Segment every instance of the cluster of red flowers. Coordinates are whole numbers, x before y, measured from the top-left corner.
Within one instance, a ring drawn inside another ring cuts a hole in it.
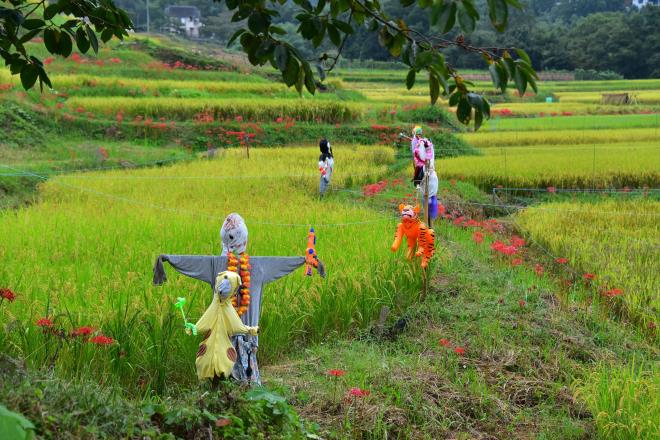
[[[460,356],[461,356],[465,355],[466,351],[464,347],[459,346],[457,346],[453,348],[453,352]],[[442,338],[441,340],[440,338],[439,344],[443,347],[447,348],[451,348],[452,346],[451,342],[447,339],[446,338]]]
[[[371,129],[375,131],[384,131],[389,129],[389,127],[385,125],[383,125],[373,124],[372,126],[371,124]]]
[[[327,371],[330,376],[336,377],[340,377],[346,374],[346,371],[339,369],[332,369]]]
[[[6,300],[11,303],[11,302],[15,301],[16,295],[13,291],[8,288],[0,288],[0,299],[5,300]]]
[[[514,255],[518,252],[520,248],[525,246],[524,240],[517,236],[513,236],[510,241],[509,246],[500,240],[497,240],[492,243],[490,247],[493,251],[497,252],[503,255],[510,256]]]
[[[115,340],[108,336],[101,334],[89,338],[96,330],[90,326],[82,326],[73,330],[69,333],[69,337],[74,339],[79,338],[84,338],[90,343],[101,346],[106,346],[114,344]],[[36,320],[36,326],[41,327],[44,334],[49,334],[58,335],[66,339],[67,335],[63,330],[55,330],[55,323],[50,319],[46,317]]]
[[[362,190],[363,196],[367,197],[371,197],[375,196],[383,191],[388,187],[392,188],[398,186],[403,185],[403,179],[398,178],[391,180],[387,179],[374,183],[363,186]],[[406,196],[411,197],[413,193],[411,193]],[[391,199],[392,203],[394,203],[396,199]]]
[[[348,397],[355,397],[353,398],[360,397],[365,397],[370,395],[370,391],[361,389],[357,387],[353,387],[348,391],[347,396]]]
[[[8,83],[6,84],[0,84],[0,92],[4,91],[8,91],[12,89],[13,87],[13,85]]]
[[[502,116],[503,117],[509,117],[513,116],[513,111],[507,108],[502,108],[504,109],[496,109],[491,111],[491,114],[495,116],[496,115]]]
[[[623,295],[623,290],[618,288],[612,288],[614,289],[610,289],[605,292],[604,295],[610,298],[612,298]]]

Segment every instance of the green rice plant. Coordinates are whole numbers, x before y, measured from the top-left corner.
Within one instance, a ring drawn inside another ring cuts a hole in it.
[[[136,116],[182,120],[190,120],[200,113],[215,120],[234,119],[240,116],[243,120],[262,121],[272,121],[279,117],[292,118],[300,121],[315,122],[330,122],[335,123],[359,119],[363,113],[363,107],[357,104],[320,100],[309,101],[301,99],[262,99],[258,100],[242,98],[230,99],[163,98],[90,97],[79,98],[75,97],[67,100],[67,106],[74,111],[113,115],[119,112],[131,117]]]
[[[622,366],[605,364],[601,364],[585,379],[578,382],[574,385],[577,397],[585,401],[595,420],[599,438],[610,440],[630,440],[660,438],[660,401],[658,397],[660,393],[660,371],[655,363],[651,362],[647,364],[633,361],[628,365]]]
[[[626,106],[614,105],[574,103],[552,102],[554,103],[538,102],[513,102],[494,104],[491,108],[491,115],[495,117],[500,115],[504,116],[523,117],[574,115],[608,115],[633,114],[657,111],[657,106],[645,105],[626,105]]]
[[[546,145],[579,144],[626,143],[633,144],[653,141],[660,147],[660,130],[656,127],[649,128],[609,129],[577,130],[541,130],[522,132],[516,132],[510,131],[504,132],[482,131],[474,133],[465,133],[461,135],[464,140],[477,147],[527,146]]]
[[[610,129],[649,128],[658,128],[660,131],[660,113],[652,114],[610,115],[585,115],[566,117],[551,117],[511,118],[495,117],[485,122],[479,132],[484,132],[554,130],[577,130]]]
[[[660,151],[657,142],[639,142],[632,144],[626,142],[588,145],[556,145],[492,148],[483,149],[483,156],[467,156],[440,160],[435,166],[440,178],[455,179],[465,179],[471,181],[483,189],[489,191],[496,186],[504,186],[522,188],[545,188],[550,186],[572,188],[621,188],[625,186],[638,187],[644,186],[657,187],[660,183]]]
[[[172,306],[178,296],[188,297],[190,320],[198,318],[211,300],[208,286],[180,275],[168,267],[169,280],[162,288],[151,285],[151,267],[159,253],[220,254],[219,228],[226,214],[237,211],[244,217],[250,231],[249,255],[303,255],[309,226],[316,227],[318,252],[328,269],[328,279],[308,278],[300,270],[266,287],[260,325],[260,357],[265,365],[310,341],[320,341],[332,334],[344,334],[369,325],[384,305],[397,310],[417,298],[421,282],[420,269],[388,251],[397,217],[384,215],[364,205],[345,203],[341,190],[346,181],[378,182],[395,159],[393,150],[385,147],[335,147],[336,169],[331,193],[321,201],[318,197],[318,147],[251,149],[249,160],[242,149],[222,151],[216,160],[185,163],[166,168],[71,175],[54,178],[42,184],[39,202],[28,208],[0,213],[0,259],[0,280],[19,294],[17,300],[0,311],[19,331],[8,331],[1,347],[10,353],[23,355],[31,365],[44,366],[49,358],[63,375],[90,374],[102,383],[120,383],[137,394],[148,389],[161,391],[170,384],[194,383],[194,358],[199,340],[185,335]],[[85,345],[79,351],[69,337],[64,337],[56,359],[51,337],[34,324],[42,317],[49,317],[65,335],[78,326],[92,326],[96,332],[113,338],[116,342],[108,346]]]
[[[527,208],[517,216],[520,223],[536,241],[549,248],[555,255],[567,258],[573,266],[583,273],[593,273],[597,276],[593,282],[599,289],[600,300],[608,303],[615,312],[620,312],[625,317],[639,323],[641,328],[656,325],[660,317],[660,298],[657,294],[660,288],[660,259],[657,252],[660,247],[660,229],[658,218],[660,211],[660,201],[634,197],[626,199],[607,200],[607,195],[603,195],[600,201],[579,203],[571,201],[553,202]],[[610,298],[606,293],[612,289],[622,289]]]

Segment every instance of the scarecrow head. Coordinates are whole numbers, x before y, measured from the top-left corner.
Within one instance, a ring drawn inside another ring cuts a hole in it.
[[[228,215],[224,221],[220,231],[223,248],[223,255],[229,252],[240,254],[246,252],[248,237],[248,229],[242,217],[236,213],[232,213]]]

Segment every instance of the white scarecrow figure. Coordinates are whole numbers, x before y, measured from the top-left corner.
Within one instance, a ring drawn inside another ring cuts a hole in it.
[[[249,257],[246,251],[248,238],[247,226],[240,215],[232,212],[225,220],[221,229],[223,251],[221,256],[176,255],[162,254],[157,258],[154,268],[154,285],[161,285],[166,279],[163,262],[167,262],[182,274],[208,283],[214,292],[217,275],[225,270],[236,272],[241,276],[241,285],[238,293],[234,298],[233,303],[239,314],[242,322],[249,327],[258,327],[261,308],[262,292],[263,286],[288,274],[307,262],[317,268],[320,275],[325,276],[323,265],[316,257],[314,252],[313,259],[304,256],[286,257]],[[260,384],[260,377],[256,355],[258,344],[258,335],[233,335],[232,341],[237,353],[232,375],[237,380]]]

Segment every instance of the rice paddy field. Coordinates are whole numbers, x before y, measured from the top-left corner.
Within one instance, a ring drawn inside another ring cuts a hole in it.
[[[344,411],[343,425],[366,423],[391,434],[405,413],[410,427],[426,426],[433,435],[483,432],[495,438],[651,438],[658,433],[657,362],[660,280],[660,204],[657,193],[660,176],[660,80],[608,81],[543,81],[538,96],[499,95],[474,71],[476,88],[493,95],[492,118],[477,132],[459,125],[444,103],[429,107],[426,80],[405,91],[405,70],[341,69],[329,77],[326,90],[300,96],[260,70],[251,68],[235,55],[216,51],[183,54],[163,38],[141,38],[104,47],[98,57],[45,58],[55,90],[22,92],[19,79],[0,69],[0,127],[7,132],[0,141],[0,199],[12,199],[0,213],[0,286],[18,293],[15,302],[0,302],[0,349],[34,369],[48,369],[68,381],[91,377],[101,386],[116,387],[134,398],[162,395],[195,386],[194,360],[199,341],[181,333],[181,319],[172,305],[180,295],[188,299],[187,315],[196,320],[210,300],[209,287],[167,268],[168,282],[158,288],[151,283],[152,266],[158,254],[219,254],[219,228],[227,213],[240,212],[250,229],[249,255],[303,255],[310,226],[316,228],[318,254],[328,268],[328,278],[305,277],[300,270],[267,286],[261,315],[259,356],[267,375],[286,377],[292,364],[319,369],[315,362],[338,362],[332,347],[375,342],[383,358],[363,371],[359,385],[382,384],[367,405],[327,404],[333,391],[309,388],[317,379],[292,374],[287,383],[303,413]],[[429,277],[432,299],[421,304],[422,271],[388,250],[398,221],[397,204],[417,201],[409,182],[409,148],[397,135],[419,123],[435,143],[446,221],[437,220],[437,265]],[[426,425],[424,406],[433,396],[403,396],[395,371],[422,365],[408,376],[437,385],[444,402],[466,392],[470,397],[454,419],[451,404],[436,426]],[[526,239],[524,260],[516,263],[497,257],[461,222],[470,215],[475,225],[510,225],[485,232],[488,244],[512,232]],[[323,200],[318,197],[317,140],[326,135],[332,143],[337,165],[330,192]],[[594,346],[579,345],[586,336],[538,336],[561,320],[545,313],[582,316],[580,325],[596,334]],[[378,320],[386,306],[395,326],[421,326],[419,339],[377,340]],[[527,382],[508,396],[517,361],[535,371],[573,365],[574,356],[581,368],[573,374],[563,371]],[[475,338],[453,357],[439,355],[420,338],[471,337]],[[106,351],[71,336],[75,330],[86,327],[113,340]],[[629,93],[633,102],[623,105],[605,103],[603,95]],[[611,347],[614,334],[630,342],[631,355]],[[510,431],[493,431],[484,420],[500,417]],[[558,418],[533,424],[538,407]],[[555,361],[552,353],[568,341],[573,345]],[[367,438],[366,429],[337,438]],[[550,309],[555,294],[564,309]],[[359,371],[359,355],[346,362]],[[367,346],[365,361],[378,355]],[[518,342],[524,348],[508,346],[504,339]],[[412,429],[398,436],[413,437]]]

